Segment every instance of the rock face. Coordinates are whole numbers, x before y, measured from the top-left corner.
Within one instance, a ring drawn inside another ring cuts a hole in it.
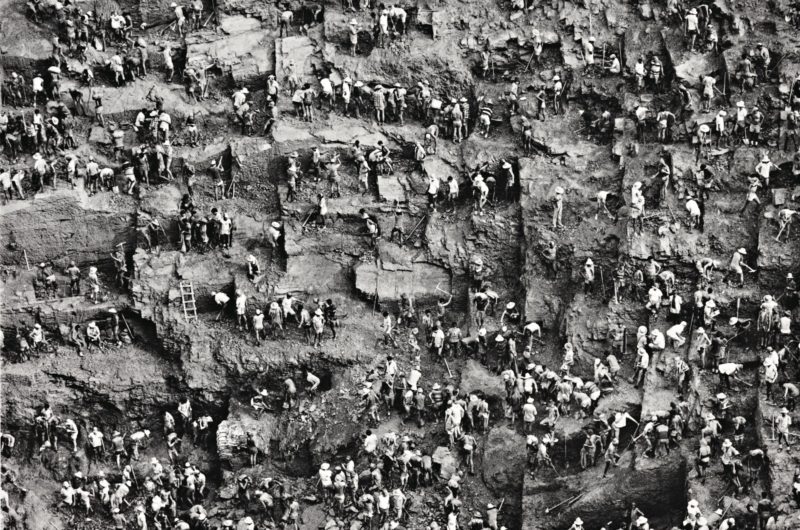
[[[523,493],[523,506],[526,516],[522,526],[523,530],[551,530],[568,528],[576,517],[580,517],[587,528],[600,528],[611,520],[623,520],[631,502],[635,502],[640,509],[649,514],[658,513],[676,519],[670,523],[678,523],[684,512],[686,497],[685,482],[688,464],[682,455],[673,452],[671,457],[652,461],[643,469],[628,469],[629,462],[621,461],[620,466],[614,470],[614,475],[603,479],[600,464],[594,469],[580,475],[559,478],[547,485],[534,485],[534,481],[527,481]],[[545,510],[584,492],[573,504],[567,503],[568,507],[548,514]]]
[[[187,66],[204,69],[215,64],[231,76],[236,83],[245,82],[249,83],[265,79],[267,74],[275,70],[274,40],[270,32],[261,28],[261,24],[257,20],[241,16],[221,17],[220,33],[210,35],[205,33],[193,34],[187,37]]]
[[[16,243],[16,251],[9,252],[7,247],[0,255],[3,265],[25,265],[25,253],[30,264],[48,260],[67,267],[69,260],[75,260],[79,266],[84,265],[111,262],[109,254],[118,243],[132,244],[135,239],[134,216],[124,212],[133,211],[133,207],[124,207],[130,198],[107,194],[89,197],[83,189],[61,189],[40,194],[27,201],[16,201],[0,207],[0,239],[8,243]]]
[[[42,357],[33,367],[28,364],[10,364],[3,366],[2,383],[4,395],[3,417],[4,425],[14,428],[26,426],[33,416],[34,408],[45,402],[55,403],[67,410],[80,411],[82,419],[88,423],[133,427],[139,422],[152,425],[158,421],[157,412],[164,404],[174,402],[180,393],[180,386],[170,384],[177,381],[177,368],[169,361],[145,350],[128,345],[116,349],[107,344],[103,351],[91,350],[83,359],[75,355],[60,357]]]
[[[309,82],[316,79],[312,66],[319,66],[322,62],[314,56],[316,49],[310,38],[306,36],[291,36],[275,40],[275,63],[276,77],[279,79],[285,79],[289,74],[290,63],[293,63],[295,72],[300,83]]]
[[[442,267],[428,263],[396,264],[379,260],[374,263],[362,263],[355,268],[356,280],[356,289],[368,297],[376,294],[380,300],[398,300],[401,294],[405,293],[418,299],[430,299],[442,296],[441,292],[436,287],[450,293],[450,275],[447,270]]]

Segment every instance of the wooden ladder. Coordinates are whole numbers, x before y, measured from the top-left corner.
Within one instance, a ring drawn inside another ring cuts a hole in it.
[[[192,281],[181,281],[180,286],[182,306],[186,321],[197,320],[197,311]]]

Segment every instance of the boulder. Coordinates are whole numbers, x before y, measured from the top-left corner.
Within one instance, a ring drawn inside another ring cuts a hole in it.
[[[465,365],[461,374],[461,382],[459,387],[459,391],[469,393],[481,391],[488,399],[501,400],[505,398],[505,388],[501,379],[493,375],[486,367],[474,360],[469,359]]]
[[[525,448],[525,438],[512,429],[504,427],[496,427],[490,430],[484,449],[481,472],[483,476],[483,480],[487,487],[498,496],[504,495],[509,491],[520,491],[523,484],[526,457]]]
[[[439,468],[439,474],[443,480],[448,480],[458,468],[457,463],[455,458],[448,447],[438,446],[432,455],[432,463]]]

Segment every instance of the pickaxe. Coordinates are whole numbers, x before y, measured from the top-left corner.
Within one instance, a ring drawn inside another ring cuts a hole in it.
[[[545,514],[548,514],[553,511],[565,504],[574,500],[575,500],[584,494],[585,493],[579,493],[551,507],[545,509]]]
[[[435,291],[438,291],[443,293],[450,297],[452,297],[452,294],[448,292],[441,289],[440,286],[442,282],[440,282],[442,281],[438,282],[435,288]]]
[[[449,377],[452,379],[454,377],[449,366],[449,364],[447,361],[447,359],[444,359],[445,364],[449,374]]]

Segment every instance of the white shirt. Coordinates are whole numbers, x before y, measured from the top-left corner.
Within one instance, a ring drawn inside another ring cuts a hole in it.
[[[331,81],[329,78],[322,78],[320,81],[321,86],[324,93],[328,94],[332,94],[333,93],[333,89]]]
[[[227,294],[221,292],[217,292],[214,297],[215,303],[221,306],[229,302],[230,298]]]
[[[723,363],[718,366],[719,373],[726,375],[733,375],[742,365],[735,363]]]
[[[682,339],[682,335],[685,329],[685,325],[680,324],[670,327],[667,332],[667,336],[673,339]]]
[[[101,447],[104,436],[101,432],[97,431],[92,431],[88,436],[89,440],[92,447]]]

